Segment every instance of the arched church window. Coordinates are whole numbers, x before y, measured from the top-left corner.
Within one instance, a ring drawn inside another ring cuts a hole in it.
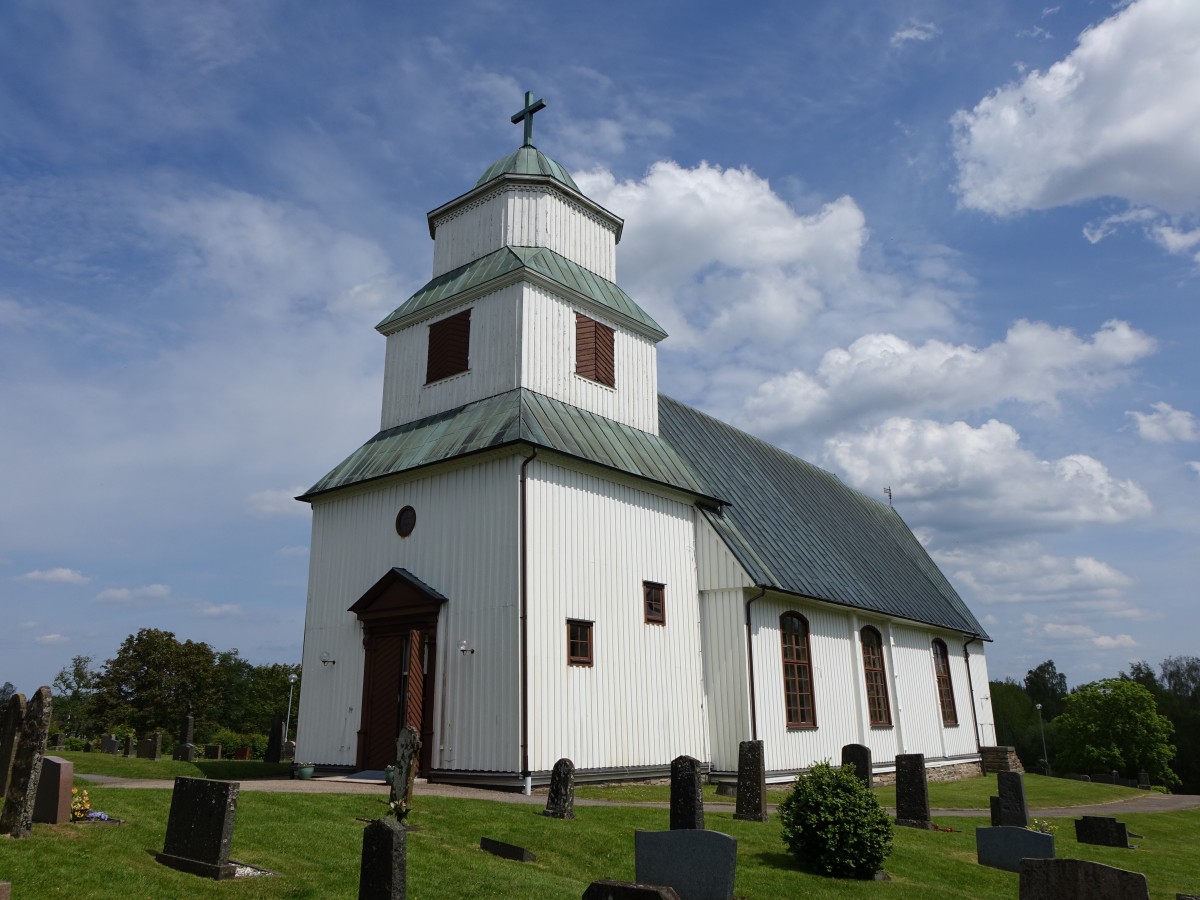
[[[882,639],[878,630],[870,626],[865,626],[860,632],[869,719],[871,726],[883,727],[892,726]]]
[[[943,723],[947,726],[956,726],[958,722],[951,675],[948,650],[946,644],[940,639],[934,639],[932,646],[937,687]]]
[[[787,728],[816,727],[808,621],[796,612],[787,612],[780,617],[780,630],[782,649],[783,679]]]

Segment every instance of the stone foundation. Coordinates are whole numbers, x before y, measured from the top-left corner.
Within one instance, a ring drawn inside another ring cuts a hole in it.
[[[1000,772],[1013,772],[1024,773],[1025,771],[1013,747],[1009,746],[992,746],[990,747],[981,747],[983,769],[982,774],[992,774]]]
[[[979,761],[974,761],[942,766],[926,766],[927,781],[934,782],[955,781],[979,776],[983,774]],[[882,773],[876,772],[873,776],[873,786],[895,785],[896,778],[894,771]]]

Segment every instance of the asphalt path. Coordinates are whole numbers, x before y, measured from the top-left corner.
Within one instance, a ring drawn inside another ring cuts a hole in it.
[[[1170,795],[1149,792],[1137,796],[1101,804],[1067,807],[1036,807],[1029,810],[1031,817],[1051,818],[1087,815],[1119,815],[1133,813],[1153,813],[1200,808],[1200,795]],[[388,794],[389,786],[380,781],[338,777],[303,779],[253,779],[240,782],[240,792],[297,793]],[[527,796],[517,792],[442,784],[430,784],[419,779],[414,786],[414,795],[466,798],[516,804],[544,806],[546,794],[544,790]],[[133,779],[108,776],[80,774],[80,778],[98,785],[117,788],[170,789],[174,780]],[[627,806],[668,809],[670,804],[663,802],[636,803],[576,798],[576,806]],[[959,809],[935,808],[930,811],[934,817],[985,817],[991,815],[988,809]],[[733,803],[706,801],[705,808],[714,811],[733,811]],[[768,812],[775,808],[768,804]]]

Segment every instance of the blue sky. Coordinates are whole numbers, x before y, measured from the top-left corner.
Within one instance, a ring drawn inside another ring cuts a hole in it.
[[[306,588],[309,509],[292,499],[378,429],[384,342],[372,327],[428,279],[432,255],[424,214],[468,189],[488,164],[521,143],[510,118],[529,89],[549,105],[536,119],[535,144],[570,169],[585,192],[626,220],[617,279],[672,335],[660,347],[660,389],[819,463],[876,498],[885,490],[996,639],[988,649],[992,677],[1015,676],[1051,657],[1073,685],[1116,673],[1133,660],[1199,653],[1194,607],[1200,465],[1196,347],[1200,345],[1200,6],[1191,0],[1116,3],[813,2],[608,4],[168,2],[101,4],[15,0],[0,7],[0,675],[30,692],[81,653],[102,662],[138,627],[164,628],[262,663],[299,661]]]

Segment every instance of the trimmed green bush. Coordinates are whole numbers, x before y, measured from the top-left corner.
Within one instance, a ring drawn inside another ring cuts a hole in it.
[[[791,791],[778,807],[784,843],[801,868],[812,873],[837,877],[872,878],[891,851],[893,835],[891,822],[871,791],[855,775],[850,767],[834,768],[826,761],[813,766],[808,775],[798,775]]]

